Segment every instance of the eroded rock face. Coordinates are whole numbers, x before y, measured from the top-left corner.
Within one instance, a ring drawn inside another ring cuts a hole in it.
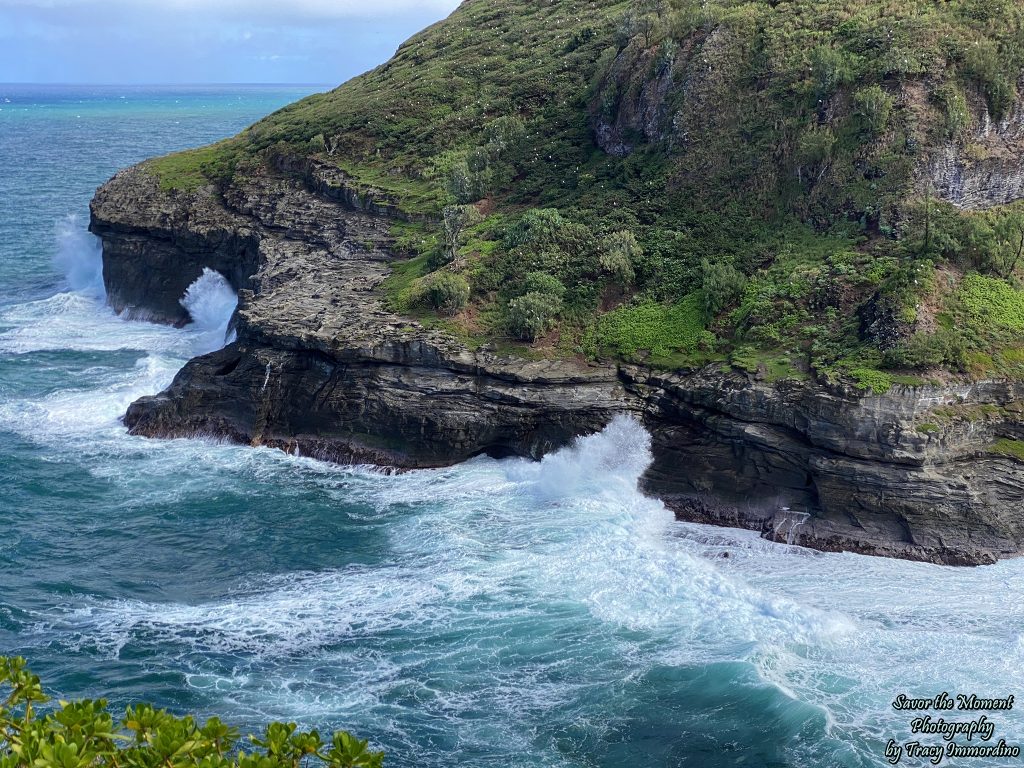
[[[649,408],[647,419],[654,437],[655,461],[643,481],[646,490],[662,498],[685,519],[757,529],[768,538],[831,551],[850,551],[959,565],[985,563],[1020,553],[1024,522],[1019,506],[1024,495],[1024,468],[1017,462],[987,453],[986,447],[999,435],[1017,433],[1017,411],[1024,393],[1018,385],[990,383],[945,390],[934,388],[897,389],[883,396],[868,396],[846,389],[790,381],[769,385],[711,371],[669,376],[631,371],[629,389],[640,387]],[[948,419],[941,428],[928,419]]]
[[[205,266],[222,273],[236,290],[249,286],[249,278],[257,270],[259,238],[247,219],[230,213],[222,208],[209,188],[190,194],[169,195],[161,191],[158,182],[139,166],[121,172],[98,190],[90,205],[91,217],[90,230],[103,239],[103,276],[109,302],[117,312],[125,312],[131,317],[181,325],[189,320],[188,314],[179,301],[184,292],[201,274]]]
[[[742,76],[735,69],[739,60],[730,48],[736,42],[724,26],[706,35],[692,35],[678,48],[673,45],[645,48],[633,45],[621,50],[611,63],[590,106],[594,141],[605,153],[617,157],[626,157],[642,146],[654,146],[683,155],[692,150],[690,161],[699,167],[726,163],[709,138],[733,134],[738,116],[722,104],[722,94],[730,92],[730,83],[741,82]],[[981,210],[1024,199],[1024,77],[1017,85],[1018,98],[1003,117],[994,120],[989,113],[982,93],[972,89],[967,93],[971,127],[955,138],[937,140],[922,131],[915,139],[928,149],[919,153],[914,174],[918,194],[935,196],[965,210]],[[912,111],[917,126],[936,124],[941,120],[925,82],[911,82],[894,95],[900,108]],[[837,129],[835,109],[838,95],[821,106],[819,120]],[[768,174],[769,168],[758,167],[758,174]],[[781,174],[798,170],[779,167]],[[757,94],[743,94],[742,98],[753,99]]]
[[[987,452],[995,438],[1023,436],[1024,388],[995,383],[944,388],[897,389],[881,397],[804,382],[766,383],[715,368],[669,375],[637,367],[503,359],[485,348],[471,352],[450,337],[388,312],[376,291],[390,268],[387,209],[325,190],[316,169],[304,169],[298,180],[263,176],[220,194],[208,189],[189,195],[167,195],[139,168],[117,175],[98,192],[92,207],[92,229],[103,238],[105,275],[112,302],[172,323],[184,320],[177,299],[205,265],[222,271],[240,291],[236,343],[187,364],[167,391],[132,404],[124,420],[133,433],[155,437],[212,435],[341,462],[368,462],[404,468],[449,465],[482,453],[538,458],[580,435],[602,429],[617,413],[634,413],[652,433],[655,461],[642,481],[645,490],[664,499],[682,518],[757,529],[767,537],[829,550],[845,550],[955,564],[978,564],[1021,553],[1024,543],[1024,464]]]
[[[1001,120],[994,121],[980,102],[976,107],[977,115],[975,128],[966,138],[949,142],[939,148],[931,161],[929,169],[930,181],[936,195],[962,209],[975,210],[1006,204],[1024,198],[1024,98],[1020,98]],[[1024,79],[1018,85],[1018,93],[1024,94]]]

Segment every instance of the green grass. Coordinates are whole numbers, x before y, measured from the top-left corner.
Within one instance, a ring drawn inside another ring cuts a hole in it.
[[[237,142],[228,140],[212,145],[176,153],[147,161],[145,165],[146,169],[157,178],[163,191],[177,190],[187,192],[191,192],[215,182],[231,178],[238,170]]]
[[[334,162],[351,177],[354,186],[359,192],[361,197],[372,195],[395,201],[403,212],[410,214],[432,215],[437,213],[439,200],[443,200],[444,194],[437,186],[424,179],[410,178],[406,175],[393,173],[384,168],[366,163],[356,163],[340,160]]]
[[[809,376],[795,364],[793,356],[789,354],[780,354],[778,350],[772,349],[760,349],[748,346],[742,346],[733,350],[729,355],[730,367],[752,374],[761,374],[766,381],[772,382],[784,380],[806,380]]]
[[[893,386],[920,387],[927,385],[927,381],[919,376],[897,373],[890,371],[880,370],[872,364],[877,357],[864,358],[864,364],[851,363],[845,370],[858,388],[876,394],[883,394],[889,391]]]
[[[991,325],[999,329],[1005,329],[1018,332],[1024,330],[1024,292],[1010,285],[1006,280],[973,273],[965,277],[960,287],[959,299],[969,320],[983,327]]]
[[[1022,462],[1024,462],[1024,441],[1004,438],[998,440],[988,448],[989,452],[996,454],[1010,457]]]
[[[849,372],[855,383],[858,389],[870,391],[875,394],[883,394],[889,391],[895,382],[891,374],[881,371],[869,368],[853,368]]]
[[[1014,348],[1006,348],[999,351],[998,354],[1004,363],[1010,365],[1019,365],[1024,364],[1024,348],[1016,347]]]
[[[890,374],[893,384],[909,387],[922,387],[928,385],[928,381],[918,376],[899,374]]]
[[[650,302],[621,308],[600,318],[596,339],[599,350],[627,359],[642,360],[661,367],[672,367],[682,362],[696,362],[707,356],[703,354],[713,346],[716,337],[705,329],[698,296],[691,295],[674,305],[666,305]]]
[[[401,262],[396,262],[391,265],[391,272],[382,285],[386,305],[393,311],[408,314],[412,312],[411,300],[411,293],[415,283],[418,279],[427,273],[427,262],[429,257],[425,255]]]

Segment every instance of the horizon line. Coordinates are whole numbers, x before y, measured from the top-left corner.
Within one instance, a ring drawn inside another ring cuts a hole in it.
[[[206,82],[135,82],[127,83],[105,82],[76,82],[54,81],[0,81],[0,86],[28,85],[35,86],[69,86],[80,87],[84,86],[99,87],[121,87],[174,86],[178,87],[213,86],[276,86],[299,87],[338,87],[339,83],[321,82],[232,82],[228,81]]]

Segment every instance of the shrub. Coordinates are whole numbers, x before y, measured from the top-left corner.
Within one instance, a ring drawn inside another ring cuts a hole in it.
[[[709,321],[723,309],[734,302],[742,293],[746,284],[746,277],[734,268],[730,262],[714,262],[704,259],[701,263],[701,295],[705,319]]]
[[[994,273],[1008,279],[1015,271],[1024,257],[1024,209],[1020,206],[1009,206],[1004,208],[997,208],[970,215],[976,233],[976,242],[972,243],[976,264],[980,270]]]
[[[864,131],[873,136],[877,136],[886,130],[893,105],[893,98],[876,84],[858,90],[854,96],[854,108]]]
[[[1013,84],[1003,71],[1003,64],[998,50],[991,42],[987,41],[968,47],[964,64],[965,70],[982,88],[990,115],[996,120],[1001,119],[1009,109],[1016,95]]]
[[[444,263],[449,263],[455,260],[459,249],[462,243],[462,236],[465,229],[480,221],[480,215],[476,207],[472,205],[452,205],[444,207],[442,213],[443,221],[444,248],[443,253]]]
[[[555,277],[545,272],[532,272],[527,274],[524,280],[522,293],[539,293],[553,296],[559,299],[564,298],[566,289],[563,283]]]
[[[531,209],[524,214],[508,228],[505,237],[505,246],[510,249],[527,245],[535,246],[559,242],[564,231],[569,225],[569,221],[563,217],[557,209]]]
[[[497,118],[489,123],[484,128],[484,136],[489,153],[496,159],[508,159],[513,158],[517,155],[526,136],[526,128],[522,118],[512,115]]]
[[[595,239],[590,228],[574,222],[563,216],[557,209],[534,209],[527,212],[506,229],[503,244],[512,260],[508,274],[513,281],[523,271],[545,271],[567,281],[581,279],[589,270],[587,265],[594,262]]]
[[[180,718],[146,704],[129,706],[121,719],[115,723],[104,699],[64,702],[40,717],[35,707],[48,701],[39,679],[27,669],[23,658],[0,657],[0,691],[11,691],[6,697],[0,693],[0,767],[13,768],[199,768],[290,768],[321,766],[328,768],[381,768],[385,754],[368,750],[368,743],[340,730],[326,743],[317,731],[298,731],[295,723],[270,722],[261,738],[251,737],[252,751],[238,750],[239,731],[226,725],[214,716],[201,725],[191,715]]]
[[[806,130],[799,136],[796,157],[798,165],[798,178],[801,183],[818,179],[826,172],[832,160],[832,156],[836,143],[835,134],[828,128],[814,128]]]
[[[931,98],[942,109],[944,117],[944,127],[947,137],[952,138],[960,136],[968,126],[970,122],[970,114],[966,98],[962,89],[953,83],[948,83],[940,86],[932,93]]]
[[[935,333],[916,335],[894,348],[883,352],[882,365],[886,368],[904,368],[919,369],[942,365],[946,365],[963,370],[967,364],[967,346],[961,335],[953,330],[941,329]]]
[[[561,309],[562,301],[560,297],[549,293],[531,292],[511,300],[508,305],[507,318],[510,331],[517,338],[529,341],[533,341],[552,327],[555,318]]]
[[[907,206],[904,228],[905,234],[904,240],[911,255],[937,256],[976,270],[1006,278],[1010,277],[1024,261],[1024,207],[1019,204],[1000,206],[983,211],[963,212],[944,202],[930,199],[924,202]]]
[[[461,205],[476,202],[487,195],[492,184],[492,171],[490,167],[490,159],[486,151],[481,148],[476,148],[467,152],[452,163],[449,173],[448,184],[448,190]]]
[[[822,45],[815,48],[811,53],[811,68],[817,82],[817,92],[820,97],[827,97],[834,93],[839,87],[852,81],[855,75],[855,67],[851,56],[846,52],[826,45]]]
[[[635,277],[634,263],[643,257],[643,251],[633,233],[627,230],[615,232],[605,238],[603,242],[599,258],[599,263],[602,271],[610,275],[624,286],[632,283]]]
[[[410,298],[410,303],[414,305],[426,305],[445,314],[455,314],[467,305],[470,294],[470,285],[464,277],[446,270],[442,270],[431,274],[421,279],[413,289]]]
[[[309,140],[309,151],[314,154],[327,152],[328,148],[326,139],[323,133],[318,133]]]

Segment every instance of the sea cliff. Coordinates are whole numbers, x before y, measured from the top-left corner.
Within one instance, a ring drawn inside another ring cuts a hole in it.
[[[472,348],[451,335],[389,311],[379,289],[394,260],[390,227],[395,212],[331,186],[313,165],[300,174],[265,171],[225,190],[164,191],[143,166],[122,171],[98,191],[91,207],[91,230],[102,239],[106,288],[114,308],[172,324],[187,319],[177,299],[206,266],[222,272],[239,293],[235,343],[188,363],[166,392],[134,402],[124,419],[132,433],[154,437],[215,436],[253,445],[268,445],[328,460],[406,468],[446,466],[480,454],[539,458],[581,434],[599,430],[617,413],[634,414],[653,435],[655,462],[642,481],[645,491],[662,499],[683,519],[758,529],[768,538],[828,550],[843,550],[960,565],[989,563],[1024,550],[1024,463],[996,446],[1024,437],[1024,385],[992,381],[892,388],[883,394],[809,380],[772,380],[713,364],[672,372],[617,361],[527,360],[503,355],[490,344]]]

